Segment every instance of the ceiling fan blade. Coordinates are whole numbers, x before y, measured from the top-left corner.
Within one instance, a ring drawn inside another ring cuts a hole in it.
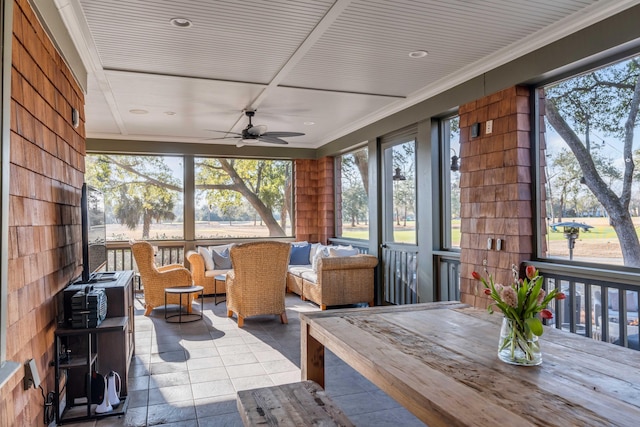
[[[263,135],[259,137],[259,141],[267,143],[285,145],[289,144],[288,143],[288,142],[277,137],[276,137],[269,135],[267,136]]]
[[[241,136],[226,136],[224,137],[218,137],[206,138],[203,140],[226,140],[241,139]]]
[[[302,136],[306,135],[304,133],[296,132],[266,132],[261,135],[261,136],[274,137],[278,138],[281,137],[287,137]]]
[[[218,133],[226,135],[234,135],[241,136],[241,134],[237,132],[229,131],[216,130],[208,129],[204,129],[205,131]]]

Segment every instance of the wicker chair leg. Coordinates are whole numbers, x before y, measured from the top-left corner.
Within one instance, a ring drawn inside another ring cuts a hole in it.
[[[320,305],[321,310],[323,310],[323,311],[327,309],[327,305],[323,304]]]
[[[288,320],[287,317],[286,312],[282,312],[284,313],[281,313],[280,318],[282,324],[288,324]]]
[[[229,310],[228,309],[227,315],[228,317],[232,317],[233,315],[233,311]]]
[[[154,307],[153,308],[150,304],[146,304],[145,309],[144,317],[145,316],[149,316]]]
[[[238,321],[237,323],[239,328],[242,328],[244,325],[244,317],[243,317],[239,315],[238,316]]]

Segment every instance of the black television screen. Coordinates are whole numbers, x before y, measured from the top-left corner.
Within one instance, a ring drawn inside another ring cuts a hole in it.
[[[91,279],[91,274],[105,267],[107,261],[104,196],[103,193],[85,183],[82,190],[82,211],[83,271],[82,278],[83,282],[89,282]]]

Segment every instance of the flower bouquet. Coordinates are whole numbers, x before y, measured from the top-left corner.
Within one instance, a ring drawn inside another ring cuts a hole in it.
[[[492,275],[488,274],[485,260],[485,267],[486,279],[476,272],[472,273],[473,278],[480,281],[485,286],[484,293],[492,298],[494,302],[488,306],[488,312],[493,313],[495,306],[503,313],[504,317],[501,330],[498,354],[500,359],[508,363],[522,365],[539,365],[542,361],[538,339],[543,333],[543,327],[540,318],[551,319],[554,315],[546,307],[552,299],[563,300],[566,296],[556,288],[552,290],[547,294],[542,287],[544,279],[532,265],[525,268],[526,278],[520,279],[516,265],[512,266],[514,282],[510,285],[495,284]]]

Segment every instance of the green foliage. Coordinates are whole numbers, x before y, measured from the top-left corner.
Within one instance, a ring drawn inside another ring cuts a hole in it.
[[[365,148],[352,153],[346,154],[340,157],[341,165],[341,179],[342,217],[344,222],[349,221],[352,227],[356,226],[361,220],[368,221],[369,210],[367,188],[366,184],[368,177],[368,156],[367,149]]]
[[[276,222],[277,213],[293,215],[290,208],[291,195],[290,191],[291,169],[292,165],[290,161],[251,159],[197,158],[195,164],[196,175],[195,177],[196,189],[204,193],[205,202],[224,218],[230,221],[246,216],[253,216],[257,214],[269,229],[271,236],[285,236],[284,228]]]
[[[546,94],[545,115],[548,122],[568,146],[575,159],[570,168],[561,167],[557,177],[550,176],[548,190],[550,199],[559,190],[560,207],[562,211],[567,194],[567,190],[571,187],[574,204],[577,208],[579,204],[590,210],[596,205],[592,199],[585,202],[587,188],[606,211],[617,234],[625,264],[629,266],[640,266],[640,242],[629,211],[637,210],[638,206],[631,206],[635,164],[633,151],[640,103],[640,63],[636,57],[571,78],[545,89]],[[605,158],[599,151],[603,143],[622,155],[620,159]],[[562,152],[552,160],[562,165]],[[608,137],[611,141],[605,142],[603,137]],[[575,183],[584,184],[584,189]]]
[[[88,183],[102,191],[106,196],[106,204],[110,206],[117,221],[131,229],[135,229],[141,221],[143,225],[143,238],[148,239],[152,221],[172,220],[176,217],[174,210],[182,190],[180,180],[175,177],[172,170],[166,163],[164,157],[159,156],[89,155],[86,160],[86,178]]]

